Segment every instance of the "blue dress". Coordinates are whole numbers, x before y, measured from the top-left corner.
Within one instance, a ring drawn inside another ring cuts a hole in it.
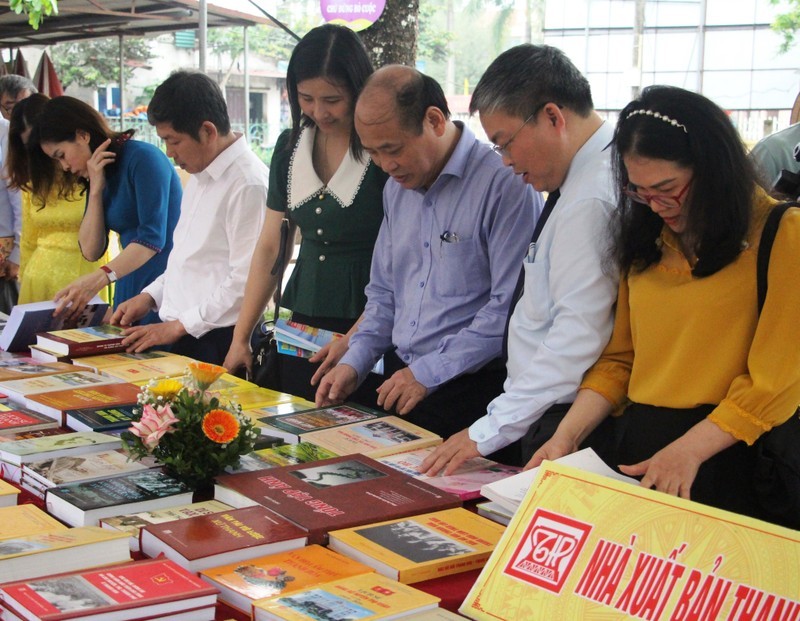
[[[173,246],[173,232],[179,217],[182,192],[180,181],[173,165],[164,153],[153,145],[136,140],[127,140],[121,146],[112,170],[107,169],[103,200],[106,229],[118,233],[123,250],[129,243],[137,243],[156,251],[155,255],[136,270],[120,278],[116,284],[114,298],[114,307],[138,294],[165,270],[169,254]],[[139,323],[150,323],[158,320],[157,314],[152,312]]]

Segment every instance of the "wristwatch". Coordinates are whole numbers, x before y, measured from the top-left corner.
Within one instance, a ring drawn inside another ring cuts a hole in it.
[[[109,283],[113,283],[117,281],[117,276],[115,272],[111,268],[105,265],[99,267],[106,275],[109,281]]]

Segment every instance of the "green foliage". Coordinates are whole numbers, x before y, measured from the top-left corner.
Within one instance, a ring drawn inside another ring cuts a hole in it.
[[[57,4],[57,0],[10,0],[9,5],[10,9],[19,14],[24,13],[28,15],[28,22],[34,30],[38,30],[39,26],[42,21],[44,16],[49,16],[58,13]]]
[[[796,33],[800,28],[800,0],[789,0],[790,7],[788,12],[778,15],[772,23],[772,29],[776,32],[783,35],[783,42],[780,47],[780,51],[784,53],[794,46]],[[782,4],[781,0],[770,0],[771,5],[777,5]]]
[[[65,89],[73,82],[83,87],[95,88],[119,82],[119,40],[115,38],[102,38],[82,41],[65,42],[54,46],[52,56],[57,73]],[[149,41],[142,37],[130,38],[125,37],[122,42],[125,61],[137,61],[133,64],[148,64],[154,57]],[[135,67],[127,63],[124,69],[126,81],[131,78]]]
[[[437,27],[437,18],[442,8],[442,4],[429,1],[420,1],[419,17],[418,56],[436,62],[446,62],[449,51],[449,46],[454,39],[454,34],[446,31],[443,27]]]

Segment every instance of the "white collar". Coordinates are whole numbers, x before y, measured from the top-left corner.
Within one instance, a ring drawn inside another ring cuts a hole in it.
[[[369,159],[362,163],[353,157],[349,149],[327,186],[320,180],[313,166],[312,157],[316,127],[307,127],[302,130],[290,160],[288,179],[288,206],[292,211],[322,192],[330,194],[343,208],[351,205],[361,185],[369,164]]]

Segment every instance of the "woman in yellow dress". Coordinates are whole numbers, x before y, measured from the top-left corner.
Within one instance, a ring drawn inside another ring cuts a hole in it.
[[[19,303],[52,300],[57,292],[82,275],[92,272],[107,262],[109,257],[105,256],[96,262],[88,262],[83,258],[78,242],[78,231],[83,217],[86,200],[77,187],[71,196],[61,199],[55,190],[43,205],[27,190],[29,175],[26,145],[28,135],[37,115],[49,98],[42,94],[35,94],[16,104],[11,117],[9,131],[9,150],[6,166],[11,185],[22,190],[22,227],[20,243],[20,284]],[[105,300],[110,298],[104,289],[99,295]]]

